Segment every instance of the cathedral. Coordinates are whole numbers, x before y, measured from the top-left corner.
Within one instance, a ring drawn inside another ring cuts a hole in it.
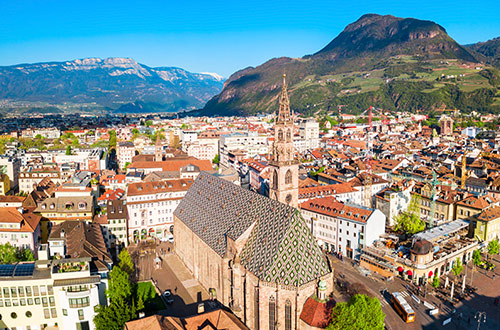
[[[231,309],[249,328],[257,330],[278,330],[317,329],[310,321],[318,302],[326,302],[333,286],[333,278],[330,266],[296,207],[298,202],[298,162],[294,160],[293,135],[293,120],[291,116],[285,80],[284,78],[275,128],[275,140],[273,146],[272,172],[270,198],[242,188],[206,172],[200,173],[174,212],[175,252],[197,280],[223,304]]]

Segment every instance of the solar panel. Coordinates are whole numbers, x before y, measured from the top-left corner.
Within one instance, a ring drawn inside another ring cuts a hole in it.
[[[33,275],[34,267],[34,263],[28,263],[24,264],[18,264],[14,272],[14,276],[31,276]]]
[[[5,277],[12,276],[13,274],[14,269],[16,265],[8,264],[3,264],[5,265],[0,265],[0,277]]]

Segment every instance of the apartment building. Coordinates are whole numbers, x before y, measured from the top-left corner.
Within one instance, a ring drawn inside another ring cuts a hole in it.
[[[249,132],[247,133],[235,133],[227,135],[222,135],[220,138],[219,152],[220,160],[220,164],[227,167],[233,167],[237,169],[238,163],[232,154],[236,152],[241,152],[245,154],[240,158],[251,158],[260,154],[269,154],[269,147],[268,136],[264,135],[260,135],[255,132]]]
[[[300,205],[302,216],[311,229],[311,231],[318,242],[325,250],[338,252],[350,258],[354,258],[360,255],[362,249],[373,244],[385,231],[385,215],[379,210],[339,202],[333,197],[324,197],[310,200],[301,204]]]
[[[177,180],[159,181],[135,183],[129,184],[127,192],[126,203],[128,214],[128,232],[129,240],[135,241],[144,240],[149,238],[164,239],[172,236],[173,230],[173,212],[186,193],[193,181],[192,179],[179,179]]]

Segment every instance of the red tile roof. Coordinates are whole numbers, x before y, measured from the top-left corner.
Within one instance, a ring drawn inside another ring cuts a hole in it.
[[[25,212],[21,214],[17,208],[13,207],[2,207],[0,210],[0,223],[20,223],[20,228],[1,228],[0,231],[19,232],[34,232],[40,222],[41,216],[35,214],[31,212]]]
[[[340,184],[335,184],[303,188],[299,188],[299,198],[314,198],[338,194],[354,192],[358,191],[357,189],[353,188],[350,184],[346,183],[338,183]]]
[[[159,181],[147,182],[143,182],[131,183],[128,187],[127,196],[144,195],[156,193],[166,192],[183,191],[187,191],[194,181],[191,179],[180,179],[178,180]]]
[[[210,160],[202,160],[194,158],[186,158],[184,159],[179,159],[169,160],[157,162],[155,161],[151,162],[147,161],[141,162],[134,162],[128,166],[131,168],[160,168],[164,171],[180,171],[180,168],[189,165],[193,165],[199,167],[201,171],[209,171],[213,170],[212,165]]]
[[[306,323],[311,326],[319,328],[326,328],[330,322],[331,316],[331,310],[336,304],[334,300],[330,300],[326,302],[321,302],[309,296],[304,305],[300,318]]]
[[[368,209],[344,204],[344,203],[338,201],[333,197],[326,197],[322,198],[318,198],[314,199],[304,202],[300,205],[301,209],[334,217],[338,217],[355,221],[360,222],[366,223],[367,219],[370,217],[373,212],[373,210]]]

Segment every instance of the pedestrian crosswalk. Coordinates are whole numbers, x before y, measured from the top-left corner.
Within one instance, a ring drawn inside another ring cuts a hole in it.
[[[381,304],[381,307],[384,308],[384,307],[389,305],[389,303],[385,297],[383,296],[381,296],[381,298],[379,300]],[[408,297],[410,296],[408,292],[402,290],[400,292],[403,297]]]

